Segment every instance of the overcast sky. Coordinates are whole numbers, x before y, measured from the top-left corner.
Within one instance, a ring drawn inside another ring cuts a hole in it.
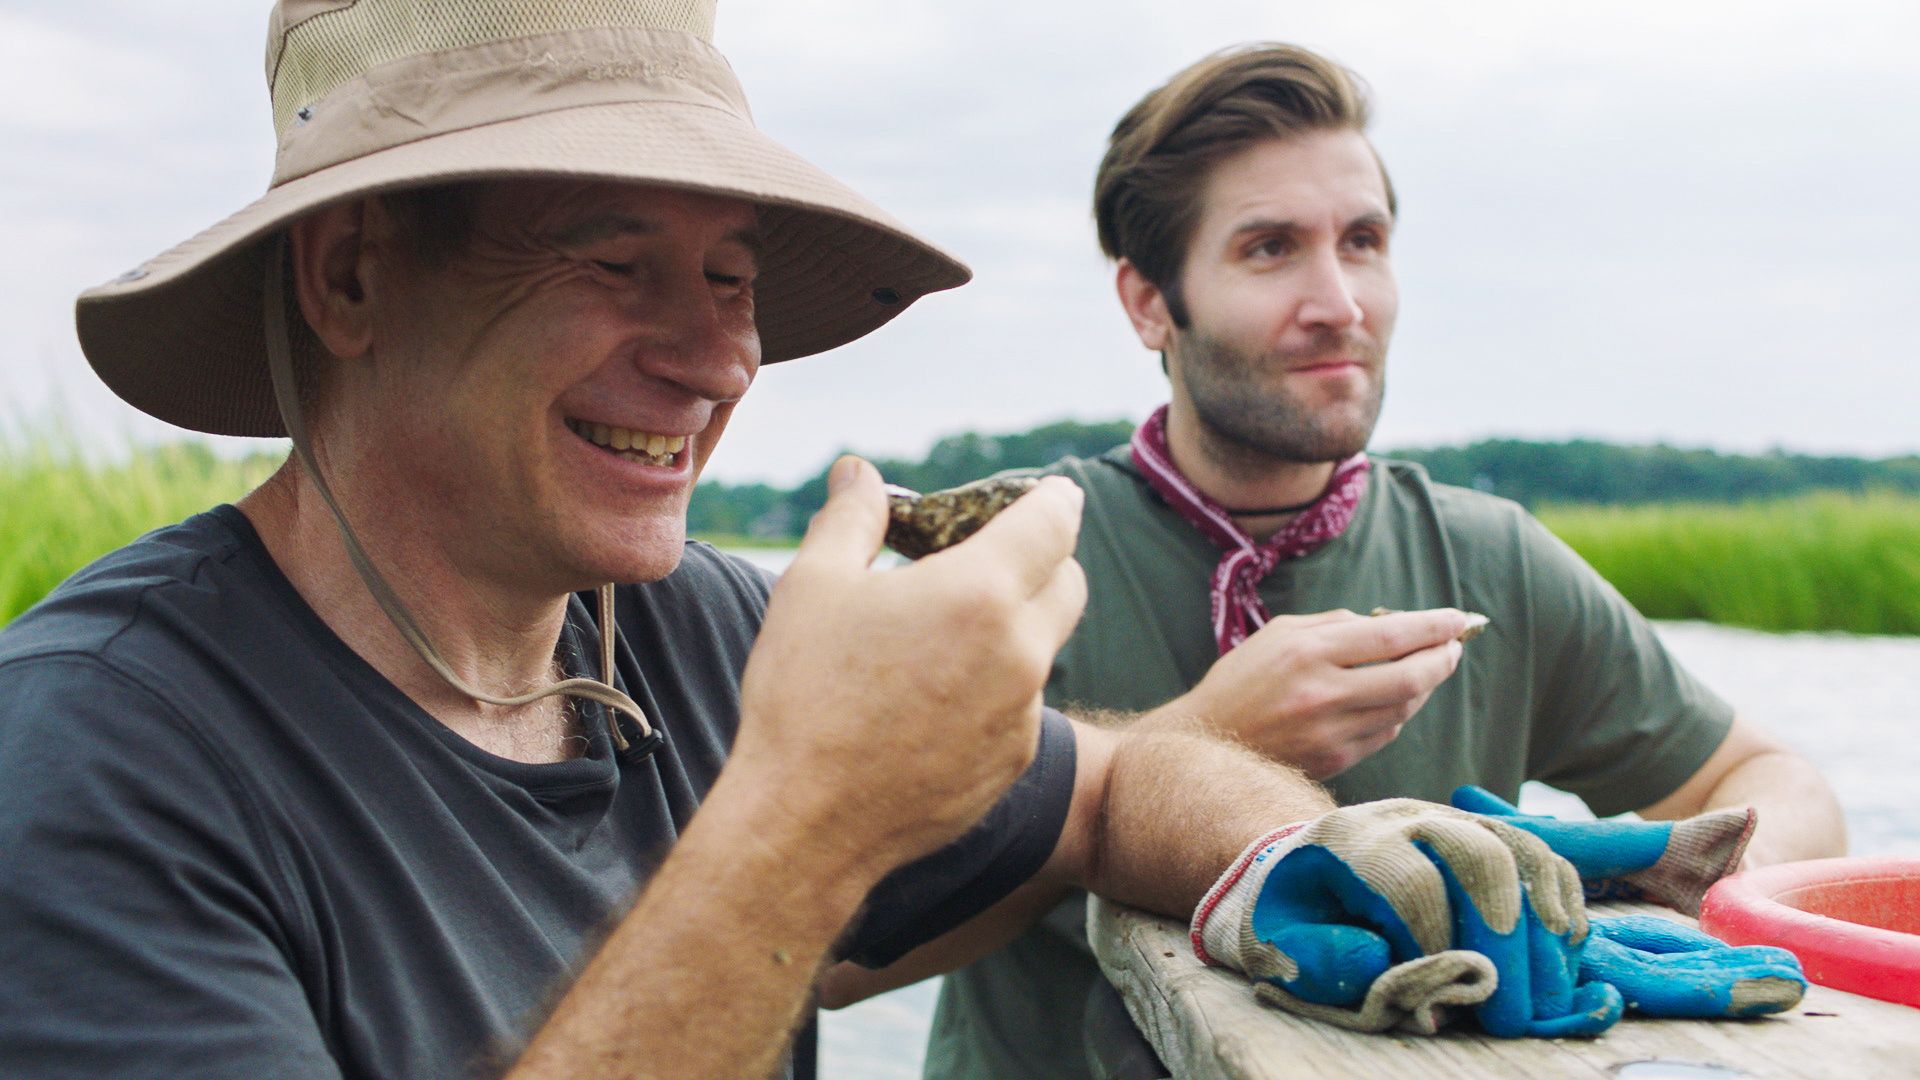
[[[1920,184],[1920,5],[1910,0],[1613,0],[1606,4],[1407,0],[1135,2],[1131,0],[722,0],[717,39],[743,80],[761,126],[972,263],[974,283],[923,302],[855,346],[767,370],[737,415],[708,475],[789,483],[815,470],[838,448],[911,455],[956,429],[1015,430],[1055,418],[1139,418],[1166,396],[1156,362],[1127,331],[1094,240],[1086,197],[1107,130],[1140,94],[1209,50],[1262,37],[1308,44],[1359,70],[1375,89],[1375,140],[1394,176],[1403,211],[1394,250],[1403,301],[1378,448],[1516,434],[1881,455],[1920,450],[1920,209],[1912,193]],[[72,337],[71,298],[239,208],[264,189],[273,150],[260,62],[267,4],[258,0],[0,0],[0,223],[10,255],[0,266],[0,413],[15,423],[58,412],[111,439],[164,437],[169,430],[121,406],[91,377]]]

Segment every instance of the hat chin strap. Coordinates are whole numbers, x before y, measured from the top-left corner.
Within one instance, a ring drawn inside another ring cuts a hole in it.
[[[373,564],[353,532],[310,450],[310,439],[297,401],[286,315],[284,291],[286,237],[275,237],[263,284],[265,334],[271,379],[277,406],[294,449],[336,523],[350,561],[374,600],[420,658],[452,687],[476,701],[497,706],[521,706],[553,695],[573,695],[598,702],[607,708],[607,727],[614,747],[632,760],[643,758],[660,745],[662,739],[636,701],[612,686],[614,656],[614,585],[605,583],[598,588],[598,618],[601,679],[572,678],[514,697],[493,697],[466,683],[441,658],[415,620]],[[621,711],[632,717],[639,727],[642,739],[630,745],[616,719]]]

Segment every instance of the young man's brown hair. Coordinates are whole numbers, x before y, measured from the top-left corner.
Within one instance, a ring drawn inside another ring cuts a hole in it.
[[[1370,115],[1364,83],[1353,72],[1304,48],[1284,44],[1258,43],[1228,48],[1200,60],[1145,96],[1117,123],[1095,178],[1094,209],[1100,244],[1110,259],[1126,259],[1163,293],[1173,323],[1184,330],[1189,322],[1180,289],[1179,270],[1201,209],[1199,198],[1212,166],[1257,141],[1323,130],[1365,130]],[[1382,166],[1390,212],[1398,210],[1393,190]]]

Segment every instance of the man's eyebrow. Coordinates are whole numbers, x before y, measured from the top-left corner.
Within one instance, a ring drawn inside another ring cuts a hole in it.
[[[1297,221],[1267,218],[1253,218],[1239,224],[1232,230],[1231,239],[1255,233],[1289,233],[1299,231],[1300,227]]]
[[[758,262],[764,254],[766,249],[765,239],[757,221],[753,224],[745,226],[728,233],[725,238],[746,248],[749,254]]]
[[[557,228],[546,234],[545,239],[549,245],[562,250],[576,249],[619,237],[656,235],[663,231],[659,224],[644,218],[623,214],[600,214]],[[765,250],[765,242],[757,223],[728,232],[724,239],[741,245],[757,258]]]
[[[1288,219],[1254,218],[1239,224],[1232,230],[1231,238],[1235,239],[1251,234],[1282,233],[1292,233],[1300,231],[1302,227],[1297,221]],[[1346,223],[1343,231],[1364,227],[1391,228],[1393,223],[1391,215],[1383,212],[1371,211],[1357,216]]]
[[[545,239],[549,244],[562,249],[576,248],[623,236],[634,235],[653,235],[662,231],[657,223],[640,218],[622,214],[600,214],[556,228],[545,235]]]

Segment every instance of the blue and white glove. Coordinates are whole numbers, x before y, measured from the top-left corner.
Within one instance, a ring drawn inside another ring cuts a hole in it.
[[[1808,986],[1797,958],[1786,950],[1762,946],[1730,946],[1702,932],[1654,915],[1591,919],[1591,932],[1580,957],[1580,981],[1603,981],[1620,989],[1628,1009],[1645,1015],[1674,1018],[1734,1018],[1772,1014],[1798,1005]],[[1564,821],[1550,817],[1520,814],[1515,807],[1479,787],[1463,786],[1451,798],[1456,807],[1490,815],[1536,835],[1577,868],[1589,898],[1645,899],[1697,914],[1701,897],[1715,882],[1737,869],[1757,819],[1752,809],[1715,811],[1679,821]]]
[[[1591,919],[1591,933],[1579,961],[1582,981],[1599,980],[1619,989],[1630,1011],[1649,1016],[1671,1018],[1746,1018],[1780,1012],[1798,1005],[1808,986],[1796,955],[1784,949],[1767,946],[1731,946],[1688,926],[1652,914]]]
[[[1702,897],[1716,881],[1737,870],[1757,820],[1752,808],[1718,810],[1679,821],[1564,821],[1553,817],[1522,814],[1518,808],[1482,788],[1468,784],[1455,790],[1450,801],[1455,808],[1497,817],[1539,837],[1577,869],[1588,899],[1647,900],[1697,917]]]
[[[1359,1030],[1437,1031],[1456,1011],[1469,1009],[1484,1029],[1495,1036],[1590,1036],[1615,1023],[1624,1007],[1620,993],[1604,981],[1579,985],[1580,946],[1589,938],[1581,889],[1572,867],[1531,834],[1496,819],[1413,800],[1397,799],[1343,808],[1257,840],[1228,868],[1196,910],[1191,932],[1196,953],[1203,961],[1234,968],[1254,978],[1260,1000],[1305,1016]]]

